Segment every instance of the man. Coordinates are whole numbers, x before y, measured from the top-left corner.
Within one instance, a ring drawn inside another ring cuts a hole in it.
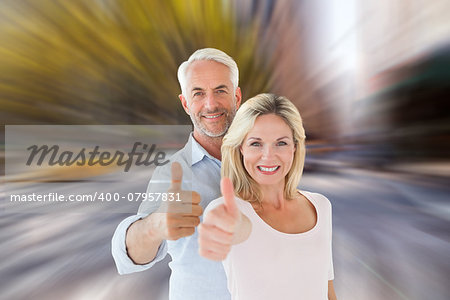
[[[176,153],[170,160],[179,162],[172,165],[172,169],[167,165],[156,169],[146,192],[151,192],[162,187],[155,178],[164,178],[171,179],[172,183],[168,191],[178,193],[185,199],[189,199],[189,212],[172,212],[175,204],[165,213],[155,212],[156,208],[151,207],[148,202],[141,204],[137,215],[131,216],[122,221],[117,228],[112,241],[112,251],[119,273],[123,274],[146,270],[165,257],[168,252],[172,258],[169,297],[176,300],[203,299],[231,299],[226,284],[226,277],[221,263],[208,260],[199,256],[198,250],[196,226],[200,223],[203,209],[214,199],[220,197],[220,150],[223,138],[229,127],[242,98],[238,82],[238,68],[233,59],[223,52],[213,48],[206,48],[195,51],[187,61],[179,65],[178,76],[182,93],[179,98],[185,111],[189,115],[195,128],[184,148]],[[192,173],[192,188],[194,192],[181,190],[183,174]]]

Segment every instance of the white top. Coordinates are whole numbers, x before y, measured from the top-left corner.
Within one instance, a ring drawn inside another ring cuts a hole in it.
[[[299,192],[306,197],[315,207],[317,215],[316,225],[309,231],[297,234],[289,234],[278,231],[267,224],[258,216],[249,202],[236,198],[237,204],[241,212],[247,216],[252,223],[252,231],[248,239],[242,243],[233,246],[227,258],[223,262],[228,281],[228,288],[234,300],[266,300],[280,299],[287,300],[291,299],[300,300],[326,300],[328,292],[328,280],[334,280],[331,238],[332,234],[331,203],[327,198],[320,194],[303,191]],[[208,208],[207,211],[224,202],[222,197],[213,201]]]

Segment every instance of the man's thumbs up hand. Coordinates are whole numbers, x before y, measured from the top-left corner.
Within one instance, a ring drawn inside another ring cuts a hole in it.
[[[168,193],[176,194],[176,197],[181,201],[171,201],[164,203],[167,210],[167,212],[150,214],[148,218],[148,228],[153,230],[155,235],[162,240],[174,240],[194,234],[195,228],[200,222],[200,217],[203,212],[203,210],[200,204],[201,199],[199,194],[193,191],[186,191],[182,190],[182,181],[183,171],[181,165],[177,162],[173,162],[171,168],[171,179],[172,181]]]
[[[175,191],[181,191],[182,182],[182,178],[183,172],[181,165],[177,162],[173,162],[171,166],[171,185],[169,189]]]
[[[223,195],[224,203],[217,206],[209,211],[204,217],[203,222],[199,227],[199,252],[201,256],[213,260],[220,261],[225,259],[234,243],[234,239],[242,219],[244,217],[238,208],[236,203],[233,186],[231,180],[227,178],[223,178],[221,181],[221,190]]]

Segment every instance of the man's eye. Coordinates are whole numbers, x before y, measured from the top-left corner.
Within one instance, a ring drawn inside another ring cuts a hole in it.
[[[196,92],[195,94],[194,92],[194,97],[196,96],[200,96],[204,93],[200,92]]]
[[[226,93],[226,91],[224,90],[217,90],[217,93]]]

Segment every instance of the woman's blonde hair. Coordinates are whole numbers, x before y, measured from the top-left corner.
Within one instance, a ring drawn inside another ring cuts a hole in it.
[[[222,159],[221,176],[230,178],[233,184],[236,193],[240,198],[251,202],[256,201],[260,202],[262,196],[258,185],[248,173],[244,166],[243,159],[240,149],[245,137],[253,127],[257,117],[268,114],[273,114],[281,117],[292,130],[294,143],[296,148],[291,168],[285,178],[285,184],[284,195],[287,199],[291,199],[295,197],[297,193],[297,187],[301,178],[304,164],[305,154],[305,132],[303,126],[301,117],[297,109],[291,101],[284,97],[271,94],[260,94],[248,100],[239,108],[233,121],[227,133],[224,137],[221,149]]]

